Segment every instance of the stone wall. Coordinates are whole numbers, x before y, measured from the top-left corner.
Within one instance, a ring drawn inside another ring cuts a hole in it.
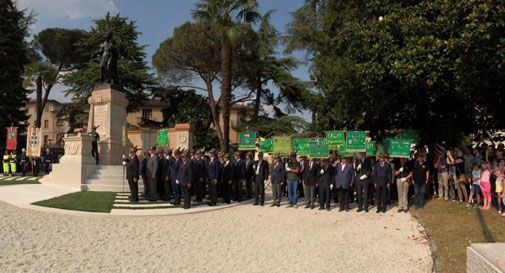
[[[505,243],[482,243],[478,244],[471,244],[467,249],[467,273],[505,273]]]

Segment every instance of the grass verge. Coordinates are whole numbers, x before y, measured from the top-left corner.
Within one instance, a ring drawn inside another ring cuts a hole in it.
[[[479,209],[467,209],[464,204],[455,203],[437,199],[429,201],[426,205],[424,209],[416,210],[411,210],[413,215],[418,219],[425,228],[430,238],[436,245],[436,252],[434,253],[440,262],[440,267],[437,271],[448,273],[453,273],[466,272],[466,247],[473,243],[484,243],[505,242],[505,217],[501,217],[494,208],[488,211],[483,211]]]
[[[34,180],[10,180],[0,179],[0,186],[11,185],[29,184],[40,184],[39,179],[41,178],[38,178]]]
[[[91,212],[99,212],[110,213],[115,199],[116,193],[114,192],[94,192],[77,192],[64,195],[46,200],[40,201],[33,203],[33,205],[63,209],[70,210],[82,211]]]

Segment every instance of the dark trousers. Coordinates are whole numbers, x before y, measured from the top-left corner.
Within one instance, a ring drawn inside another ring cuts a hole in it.
[[[163,193],[159,195],[161,199],[166,201],[170,200],[172,192],[171,191],[171,183],[169,178],[167,177],[162,180],[162,185]]]
[[[358,209],[362,209],[363,207],[368,210],[369,204],[369,180],[367,179],[364,180],[358,179],[356,184],[357,196]]]
[[[385,184],[376,184],[376,188],[375,192],[376,192],[375,196],[377,205],[377,210],[385,212],[386,211],[388,195],[388,186]]]
[[[234,195],[233,199],[236,201],[240,202],[242,201],[241,192],[242,184],[242,180],[240,179],[238,179],[233,181],[233,187]]]
[[[147,176],[143,175],[142,174],[142,178],[144,186],[144,195],[147,199],[149,192],[149,182],[147,178]]]
[[[198,202],[202,202],[204,197],[205,197],[205,182],[203,178],[198,178],[195,182],[195,189],[196,201]]]
[[[257,177],[256,176],[254,186],[255,184],[255,193],[254,195],[256,204],[261,203],[259,204],[264,204],[265,194],[264,189],[265,187],[264,182],[264,178],[262,177]]]
[[[182,186],[181,189],[182,189],[182,193],[184,202],[184,208],[190,208],[191,198],[190,200],[191,196],[190,188],[186,186]]]
[[[319,188],[319,198],[320,208],[330,208],[330,189],[329,185],[320,185]]]
[[[414,185],[415,195],[415,202],[416,208],[422,208],[424,205],[424,199],[425,189],[426,185],[423,183],[418,183]]]
[[[215,205],[217,204],[217,181],[215,180],[213,181],[209,181],[208,185],[209,187],[209,194],[210,204]]]
[[[32,164],[32,174],[34,177],[38,176],[39,170],[38,164]]]
[[[172,191],[174,198],[174,205],[180,205],[181,201],[181,186],[178,184],[177,184],[175,180],[172,180],[171,185],[172,183]]]
[[[314,186],[306,184],[304,186],[304,193],[305,205],[308,206],[312,206],[313,208],[315,201],[315,186]]]
[[[253,182],[253,178],[251,177],[252,178],[247,178],[246,181],[246,193],[247,199],[248,199],[252,198],[253,192],[252,186]]]
[[[340,210],[348,210],[349,208],[349,191],[348,189],[340,188],[338,190],[338,196],[339,200]]]
[[[150,177],[148,178],[149,190],[147,198],[152,201],[152,200],[156,200],[158,199],[157,190],[157,177]]]
[[[272,182],[272,191],[274,202],[274,204],[279,205],[281,205],[280,204],[282,197],[282,187],[279,182]]]
[[[139,181],[135,182],[132,177],[131,180],[129,177],[128,182],[129,186],[131,195],[130,196],[130,201],[138,201],[138,182]]]
[[[231,186],[230,181],[223,181],[222,187],[222,191],[223,199],[224,203],[228,203],[229,204],[231,200],[232,184]]]
[[[26,161],[24,163],[22,160],[21,165],[21,172],[22,176],[25,176],[28,168],[28,165]]]
[[[96,141],[92,141],[92,152],[91,150],[92,155],[95,159],[96,161],[96,165],[100,164],[99,163],[99,157],[98,150],[98,146]]]

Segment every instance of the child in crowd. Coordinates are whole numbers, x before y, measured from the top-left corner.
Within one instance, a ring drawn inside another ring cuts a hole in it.
[[[483,164],[482,162],[482,172],[480,181],[480,185],[483,196],[484,202],[482,210],[489,210],[491,206],[492,197],[491,194],[491,172],[490,167],[488,162],[484,162]]]
[[[472,166],[470,192],[470,194],[467,206],[469,208],[471,208],[472,204],[473,204],[475,208],[479,208],[480,201],[480,184],[481,174],[482,172],[478,163],[473,163]],[[477,200],[477,203],[474,204],[474,194]]]

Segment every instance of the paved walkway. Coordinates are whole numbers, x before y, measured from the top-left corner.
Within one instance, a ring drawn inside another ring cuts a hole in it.
[[[204,212],[236,206],[242,204],[247,204],[251,202],[233,203],[229,205],[227,204],[220,204],[214,207],[205,206],[198,206],[187,210],[180,208],[172,208],[174,207],[159,209],[112,209],[110,214],[108,213],[98,213],[75,211],[31,205],[32,203],[56,197],[74,192],[74,190],[43,184],[30,184],[28,185],[22,184],[20,185],[12,185],[0,186],[0,201],[2,201],[22,208],[63,214],[84,215],[90,215],[90,214],[103,216],[114,215],[132,216],[153,215],[174,215],[183,214]]]

